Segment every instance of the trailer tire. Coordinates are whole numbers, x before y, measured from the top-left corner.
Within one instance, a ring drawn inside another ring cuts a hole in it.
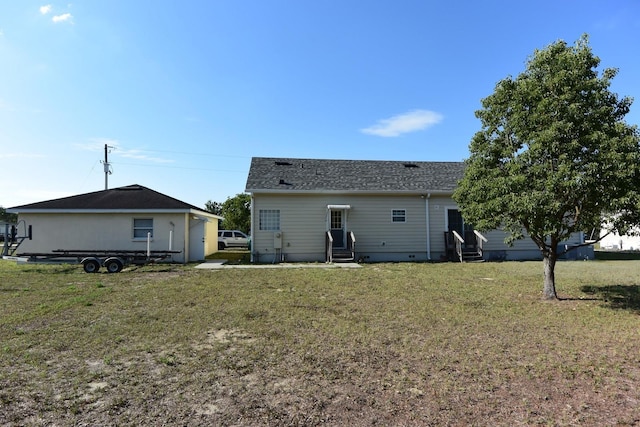
[[[106,268],[108,273],[118,273],[123,270],[124,264],[119,258],[109,258],[111,259],[107,259],[104,263],[105,268]]]
[[[87,259],[82,262],[84,271],[87,273],[96,273],[98,272],[100,267],[100,263],[95,259]]]

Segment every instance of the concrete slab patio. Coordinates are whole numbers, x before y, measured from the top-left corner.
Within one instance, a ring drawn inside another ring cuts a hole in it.
[[[221,259],[217,259],[213,260],[209,260],[194,267],[197,269],[210,269],[214,270],[221,269],[247,269],[264,268],[262,269],[271,268],[289,268],[287,269],[296,268],[360,268],[361,265],[354,263],[287,263],[265,264],[226,264],[227,260]]]

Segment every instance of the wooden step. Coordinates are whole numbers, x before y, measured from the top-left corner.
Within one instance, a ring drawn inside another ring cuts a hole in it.
[[[477,252],[473,251],[474,252],[463,252],[462,262],[484,262],[482,255]]]
[[[346,262],[355,260],[354,253],[350,251],[333,251],[332,256],[333,261],[336,262]]]

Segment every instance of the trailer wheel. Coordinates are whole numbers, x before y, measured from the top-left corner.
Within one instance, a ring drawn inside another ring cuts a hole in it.
[[[88,259],[83,262],[83,268],[86,273],[96,273],[99,271],[100,265],[98,261],[94,259]]]
[[[122,271],[124,265],[122,261],[120,259],[116,258],[110,258],[112,259],[107,259],[104,264],[105,268],[106,268],[108,273],[117,273],[121,271]]]

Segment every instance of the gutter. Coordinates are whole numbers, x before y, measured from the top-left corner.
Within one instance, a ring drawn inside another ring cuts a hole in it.
[[[306,190],[284,189],[247,189],[244,191],[253,194],[269,194],[292,195],[306,194],[321,195],[390,195],[413,195],[425,197],[424,190],[389,190],[385,191],[377,190],[356,190],[338,189],[330,190],[316,189]],[[447,196],[451,196],[454,190],[428,190],[430,195]]]

